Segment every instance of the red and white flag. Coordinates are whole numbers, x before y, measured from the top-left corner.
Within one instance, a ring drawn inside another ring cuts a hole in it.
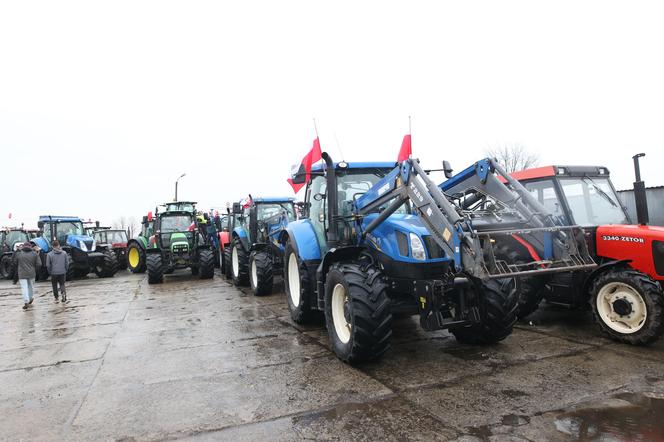
[[[412,154],[411,136],[412,135],[408,134],[404,136],[400,150],[398,155],[397,162],[401,162],[409,159]]]
[[[287,181],[292,187],[296,194],[300,189],[306,185],[310,178],[311,169],[313,164],[322,159],[322,153],[318,136],[313,142],[313,145],[311,149],[304,157],[299,165],[293,167],[291,171],[291,177]]]

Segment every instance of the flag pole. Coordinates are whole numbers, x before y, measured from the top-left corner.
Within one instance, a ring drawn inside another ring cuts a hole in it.
[[[411,117],[409,114],[408,118],[409,124],[409,131],[411,147],[411,152],[409,156],[409,158],[413,159],[412,158],[412,132],[411,121]]]

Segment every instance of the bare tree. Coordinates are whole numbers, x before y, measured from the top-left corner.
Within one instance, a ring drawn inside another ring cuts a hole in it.
[[[120,216],[113,221],[112,226],[115,229],[121,229],[127,231],[129,237],[133,237],[134,233],[140,230],[140,225],[135,217],[131,216],[131,217]]]
[[[512,144],[505,144],[488,148],[485,153],[489,156],[496,159],[500,165],[501,165],[510,173],[532,167],[537,165],[539,161],[539,156],[535,153],[529,151],[521,144],[516,143]]]

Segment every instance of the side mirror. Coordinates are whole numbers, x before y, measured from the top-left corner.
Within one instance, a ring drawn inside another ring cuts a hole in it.
[[[313,199],[316,201],[321,201],[325,198],[325,194],[321,193],[318,193],[313,195]]]
[[[445,177],[449,179],[453,177],[453,170],[450,164],[447,160],[444,160],[443,163],[443,169]]]
[[[243,212],[242,205],[239,203],[233,203],[233,209],[232,207],[233,214],[237,214],[236,215],[244,213]]]

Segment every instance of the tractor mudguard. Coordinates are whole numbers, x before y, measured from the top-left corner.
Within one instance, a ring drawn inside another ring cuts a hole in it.
[[[233,237],[238,237],[245,251],[249,251],[249,247],[248,238],[245,228],[239,227],[233,230]]]
[[[301,261],[321,260],[321,251],[312,223],[307,219],[290,222],[286,230],[287,230],[287,235],[282,236],[283,244],[290,238],[292,238],[293,246]]]
[[[367,248],[362,246],[348,246],[346,247],[340,247],[329,250],[324,256],[318,267],[316,275],[318,283],[324,283],[329,268],[336,262],[352,260],[357,258],[362,252],[367,250]]]
[[[42,237],[38,237],[33,239],[30,241],[34,243],[45,253],[48,253],[50,250],[49,243]]]
[[[132,244],[137,244],[142,250],[146,250],[148,248],[147,239],[143,237],[139,237],[137,238],[133,238],[129,240],[127,244],[127,248]]]
[[[616,260],[610,261],[603,263],[593,270],[585,279],[583,283],[583,288],[581,293],[589,293],[590,286],[593,280],[602,273],[608,270],[619,266],[628,265],[632,261],[628,259],[622,260]]]

